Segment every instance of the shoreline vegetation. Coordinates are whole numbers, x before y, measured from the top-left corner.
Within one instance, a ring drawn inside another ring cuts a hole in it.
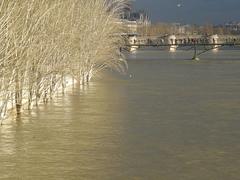
[[[172,34],[191,35],[202,35],[209,36],[214,34],[223,35],[240,35],[240,31],[235,27],[232,25],[234,27],[230,27],[222,25],[218,25],[218,26],[211,24],[198,25],[192,24],[184,24],[186,25],[179,23],[154,23],[156,24],[152,24],[145,26],[141,26],[137,28],[137,31],[139,35],[148,36],[163,36],[167,34]]]
[[[120,35],[113,35],[118,33],[123,30],[122,24],[117,23],[123,10],[127,5],[127,0],[93,0],[89,1],[83,0],[16,0],[12,1],[6,0],[0,1],[0,120],[1,122],[10,115],[9,109],[12,109],[17,115],[21,114],[23,104],[26,104],[27,108],[30,109],[42,102],[46,102],[54,97],[54,94],[62,88],[63,91],[69,81],[76,82],[79,84],[87,83],[93,77],[104,69],[108,68],[123,72],[126,68],[126,63],[122,57],[119,49],[123,42]]]

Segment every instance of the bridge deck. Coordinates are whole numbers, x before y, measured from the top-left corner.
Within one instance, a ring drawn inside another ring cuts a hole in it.
[[[130,44],[124,45],[128,47],[134,46],[143,47],[165,47],[176,46],[180,47],[193,46],[240,46],[240,43],[216,43],[212,44],[208,43],[189,43],[185,44]]]

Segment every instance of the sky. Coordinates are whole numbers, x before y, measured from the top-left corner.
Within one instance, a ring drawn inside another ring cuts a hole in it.
[[[134,0],[133,5],[133,9],[143,9],[147,11],[151,18],[152,22],[179,22],[187,24],[205,24],[209,23],[218,24],[222,24],[231,21],[240,21],[240,0]]]

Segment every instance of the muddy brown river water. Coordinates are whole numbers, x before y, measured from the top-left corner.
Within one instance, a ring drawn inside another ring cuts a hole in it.
[[[220,51],[216,53],[210,52],[202,56],[200,61],[194,61],[190,60],[192,53],[187,51],[178,51],[174,53],[163,51],[147,50],[128,55],[129,70],[127,75],[119,75],[112,73],[111,77],[102,77],[81,88],[70,89],[64,96],[60,95],[53,101],[30,112],[24,112],[21,118],[4,121],[4,125],[0,129],[0,179],[35,180],[76,180],[80,179],[93,180],[152,180],[240,180],[240,51],[234,50]]]

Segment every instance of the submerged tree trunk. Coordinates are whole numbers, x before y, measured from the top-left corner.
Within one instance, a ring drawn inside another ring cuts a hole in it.
[[[21,83],[19,79],[19,74],[17,74],[15,80],[15,99],[16,111],[17,115],[21,114],[22,104],[22,94]]]

